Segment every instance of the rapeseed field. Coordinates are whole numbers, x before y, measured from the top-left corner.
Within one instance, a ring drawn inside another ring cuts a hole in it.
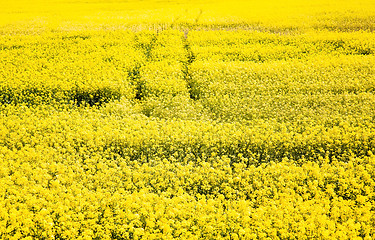
[[[375,0],[284,0],[186,1],[126,0],[0,0],[0,239],[88,240],[111,239],[337,239],[371,240],[375,237]]]

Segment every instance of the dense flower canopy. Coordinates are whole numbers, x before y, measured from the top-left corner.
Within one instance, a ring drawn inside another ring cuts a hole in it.
[[[0,0],[0,153],[0,239],[330,239],[375,239],[375,40],[375,1],[338,0],[309,2],[296,0],[278,1],[237,1],[229,6],[223,1],[127,1],[113,0],[11,1]]]

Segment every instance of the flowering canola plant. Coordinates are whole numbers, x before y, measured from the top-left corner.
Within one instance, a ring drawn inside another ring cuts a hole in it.
[[[297,0],[277,1],[237,1],[229,6],[227,1],[103,1],[50,1],[0,0],[0,152],[0,239],[260,239],[375,239],[375,40],[374,1],[337,0],[308,2]]]

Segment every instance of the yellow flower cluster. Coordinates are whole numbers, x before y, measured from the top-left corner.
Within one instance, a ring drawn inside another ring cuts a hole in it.
[[[105,102],[111,99],[118,99],[122,96],[132,97],[134,93],[130,84],[128,73],[144,60],[141,50],[135,47],[134,34],[128,31],[118,32],[83,32],[51,33],[38,36],[2,36],[1,67],[1,103],[16,103],[27,102],[31,104],[38,104],[51,101],[86,101],[92,104],[96,102]]]
[[[364,0],[355,6],[354,0],[314,1],[314,4],[296,0],[285,0],[283,9],[276,0],[260,2],[236,0],[238,5],[229,6],[222,1],[207,2],[189,1],[124,1],[34,1],[18,0],[11,3],[0,2],[0,48],[0,239],[18,240],[45,239],[319,239],[375,239],[375,40],[373,15],[374,1]]]
[[[130,102],[111,103],[100,109],[85,108],[69,109],[57,109],[50,106],[28,107],[11,105],[2,107],[0,130],[1,147],[0,154],[1,203],[0,228],[1,237],[5,239],[19,239],[23,237],[53,239],[171,239],[175,238],[192,239],[268,239],[307,239],[311,238],[332,239],[351,239],[358,237],[369,239],[374,238],[375,158],[370,151],[375,148],[374,134],[371,122],[355,123],[342,122],[335,126],[312,126],[307,123],[300,123],[293,126],[284,124],[278,126],[276,122],[253,122],[251,127],[243,124],[196,120],[165,120],[143,116],[142,109],[132,109]]]
[[[193,50],[197,56],[197,60],[213,61],[217,60],[222,61],[246,61],[263,62],[273,60],[277,60],[304,59],[316,56],[327,55],[368,55],[373,54],[375,50],[374,35],[372,32],[361,31],[346,33],[326,31],[318,31],[306,32],[301,34],[283,35],[268,32],[237,30],[239,31],[211,31],[207,32],[197,31],[190,32],[189,37]]]

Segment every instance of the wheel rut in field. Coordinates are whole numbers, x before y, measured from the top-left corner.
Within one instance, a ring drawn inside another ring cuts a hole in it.
[[[190,98],[194,100],[198,100],[199,99],[199,95],[196,90],[197,87],[195,82],[193,81],[190,68],[193,63],[195,62],[196,58],[195,54],[194,53],[191,48],[188,38],[189,31],[187,30],[185,31],[184,32],[184,36],[183,40],[184,44],[184,48],[186,51],[186,60],[183,61],[183,77],[187,84],[187,86]]]

